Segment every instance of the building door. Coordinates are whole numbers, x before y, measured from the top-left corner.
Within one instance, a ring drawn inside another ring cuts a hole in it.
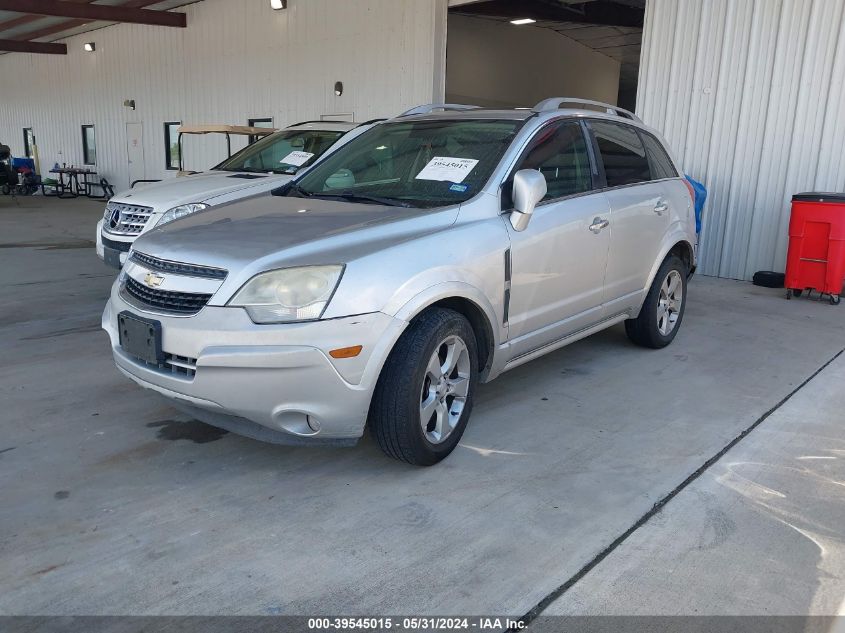
[[[145,176],[144,153],[142,140],[143,136],[141,123],[126,123],[126,136],[129,184],[131,184],[137,180],[143,180]]]

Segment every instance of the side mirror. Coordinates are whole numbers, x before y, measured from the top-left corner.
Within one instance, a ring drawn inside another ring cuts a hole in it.
[[[537,170],[523,169],[515,174],[513,182],[513,195],[514,209],[509,217],[514,231],[522,231],[526,229],[536,206],[547,193],[547,184],[544,175]]]

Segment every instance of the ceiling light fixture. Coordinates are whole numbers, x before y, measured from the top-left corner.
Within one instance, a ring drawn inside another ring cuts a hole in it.
[[[287,8],[287,0],[270,0],[270,5],[273,10],[279,10]]]
[[[536,20],[529,18],[521,18],[523,19],[519,19],[511,20],[510,23],[516,25],[524,25],[534,23],[536,22]]]
[[[96,44],[93,42],[87,42],[89,43],[85,43],[83,47],[85,51],[90,52],[94,52],[96,49]]]

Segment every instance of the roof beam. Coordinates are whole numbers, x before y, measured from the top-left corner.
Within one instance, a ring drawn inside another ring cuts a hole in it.
[[[186,28],[186,17],[185,13],[158,11],[122,6],[113,6],[89,4],[79,4],[57,0],[0,0],[0,10],[12,11],[21,13],[55,17],[63,17],[87,20],[95,20]]]
[[[77,20],[64,21],[37,30],[24,33],[13,37],[12,39],[19,40],[34,40],[52,36],[84,25],[88,23],[86,20]],[[157,3],[159,0],[130,0],[120,6],[142,7]],[[37,20],[43,16],[30,16]],[[85,0],[87,2],[94,0]]]
[[[67,47],[65,44],[22,41],[0,39],[0,51],[15,52],[22,52],[67,55]]]
[[[0,32],[19,26],[31,23],[39,20],[43,18],[43,16],[37,15],[24,15],[4,22],[0,22]],[[67,0],[67,1],[79,3],[90,3],[95,0]]]

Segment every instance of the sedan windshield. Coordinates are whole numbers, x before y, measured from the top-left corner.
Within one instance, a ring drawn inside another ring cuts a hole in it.
[[[485,184],[515,135],[521,122],[505,120],[436,120],[387,123],[378,125],[333,153],[288,189],[287,195],[326,198],[414,207],[435,207],[461,203],[476,195]]]
[[[268,136],[248,146],[214,168],[215,170],[289,174],[293,174],[317,160],[320,156],[345,133],[341,131],[307,130],[281,131]]]

